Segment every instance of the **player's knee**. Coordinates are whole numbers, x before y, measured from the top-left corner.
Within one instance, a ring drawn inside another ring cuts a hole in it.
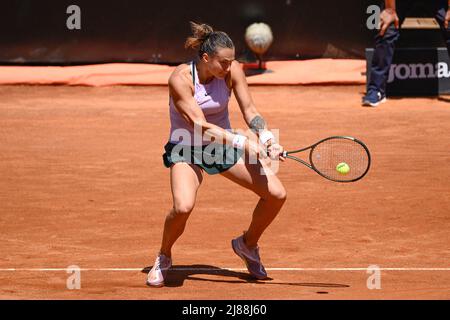
[[[270,199],[276,201],[281,202],[285,202],[287,198],[287,193],[285,188],[281,186],[270,191]]]
[[[194,206],[194,204],[189,202],[178,202],[174,204],[173,211],[173,216],[184,216],[187,218],[192,211]]]

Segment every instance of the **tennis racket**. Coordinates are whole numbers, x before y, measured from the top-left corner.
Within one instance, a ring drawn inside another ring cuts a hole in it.
[[[332,181],[339,182],[354,182],[359,180],[365,176],[369,170],[371,162],[370,152],[365,144],[359,140],[355,138],[347,136],[333,136],[324,139],[308,147],[296,150],[283,152],[283,157],[294,160],[304,165],[313,170],[323,177]],[[297,157],[290,155],[302,152],[309,150],[309,163]],[[338,165],[347,164],[347,170],[338,170]]]

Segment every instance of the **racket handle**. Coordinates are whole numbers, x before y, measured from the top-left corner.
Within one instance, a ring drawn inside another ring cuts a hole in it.
[[[285,158],[287,155],[287,151],[283,151],[282,156]]]

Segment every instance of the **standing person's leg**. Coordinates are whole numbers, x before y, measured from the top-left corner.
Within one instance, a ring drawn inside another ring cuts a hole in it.
[[[393,25],[390,25],[383,37],[377,32],[375,39],[375,45],[368,85],[367,86],[367,93],[363,100],[363,105],[370,106],[376,106],[380,103],[385,101],[386,91],[386,85],[389,72],[392,62],[394,54],[396,41],[400,38],[400,30]],[[400,25],[402,24],[405,18],[405,13],[410,5],[407,2],[398,0],[396,10],[400,21]],[[384,4],[381,9],[384,10]]]
[[[198,166],[184,162],[180,162],[173,165],[170,170],[171,185],[173,200],[173,206],[166,218],[164,228],[160,251],[154,264],[152,269],[149,273],[147,281],[147,285],[158,287],[164,285],[164,278],[168,269],[170,268],[172,263],[171,256],[171,250],[174,243],[183,234],[187,220],[194,207],[196,198],[197,191],[203,179],[202,171]]]
[[[436,0],[439,1],[437,9],[435,13],[435,17],[440,26],[441,31],[445,41],[446,41],[447,50],[448,50],[450,56],[450,26],[447,28],[445,28],[445,18],[447,13],[448,7],[448,1],[446,0]]]
[[[240,185],[255,192],[260,198],[253,212],[252,219],[248,229],[243,235],[233,240],[232,243],[233,250],[243,259],[251,275],[257,278],[262,279],[266,278],[267,274],[260,260],[258,242],[262,234],[275,218],[281,209],[286,199],[286,190],[276,175],[268,172],[268,168],[262,166],[260,162],[256,164],[245,164],[241,158],[237,164],[232,167],[228,170],[222,173],[223,176]],[[261,174],[261,170],[266,171],[267,175]]]

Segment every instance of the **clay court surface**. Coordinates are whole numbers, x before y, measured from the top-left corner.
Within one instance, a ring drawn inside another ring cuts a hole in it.
[[[255,282],[248,278],[242,262],[232,251],[229,241],[246,229],[258,198],[249,191],[237,186],[220,176],[206,176],[199,191],[197,203],[186,230],[173,249],[174,267],[166,287],[160,289],[148,288],[144,283],[159,247],[164,219],[171,206],[169,171],[162,164],[161,154],[168,137],[168,91],[166,87],[134,87],[0,86],[0,299],[330,299],[450,299],[450,138],[450,102],[445,98],[417,98],[393,99],[378,108],[361,108],[360,101],[364,86],[254,86],[250,88],[257,106],[272,128],[280,128],[281,143],[287,150],[305,146],[331,135],[352,135],[364,141],[371,150],[373,161],[370,173],[361,181],[351,184],[338,184],[324,179],[307,168],[289,160],[281,165],[279,176],[288,191],[288,199],[280,214],[260,240],[261,255],[272,280]],[[66,268],[72,265],[81,267],[81,290],[68,290]],[[369,275],[364,269],[374,264],[381,268],[381,289],[369,290],[366,285]],[[232,124],[235,128],[246,128],[234,97],[229,107]]]

